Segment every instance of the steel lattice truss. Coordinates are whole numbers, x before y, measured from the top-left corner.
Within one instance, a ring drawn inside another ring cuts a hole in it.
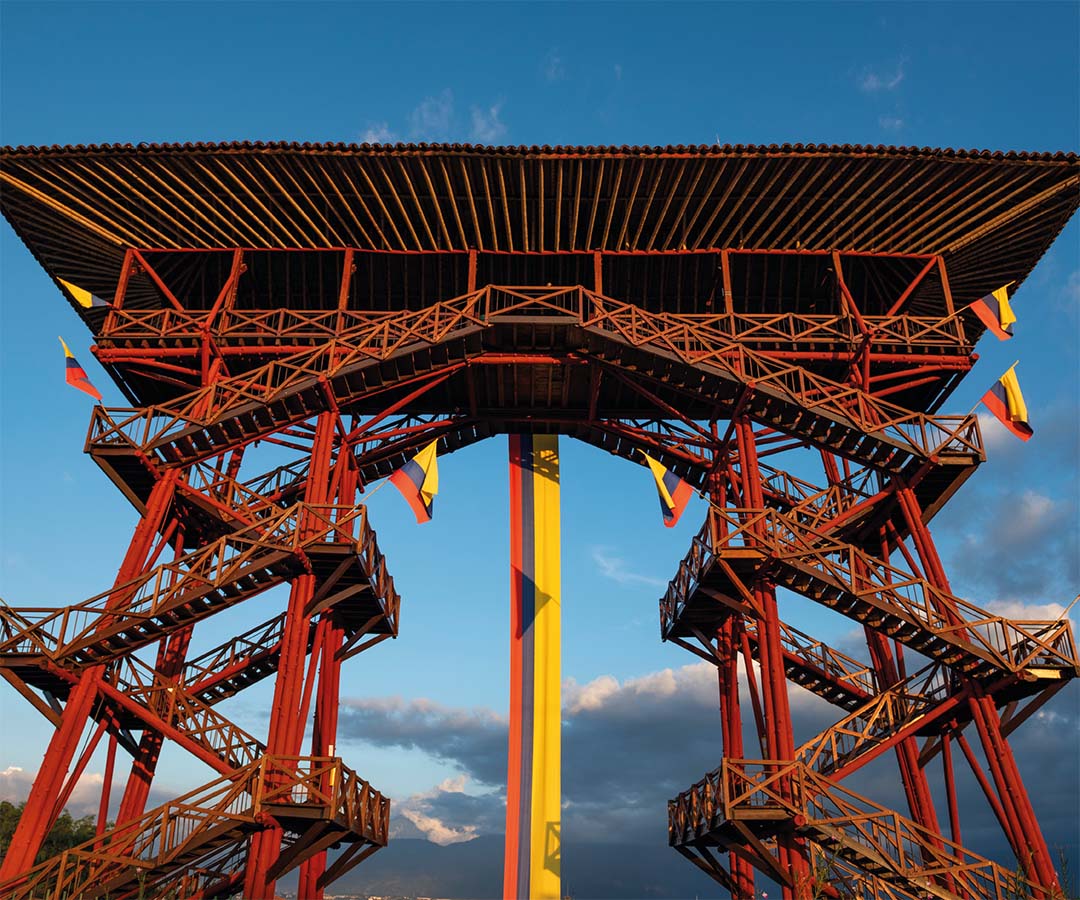
[[[1080,671],[1069,621],[1011,621],[954,594],[927,525],[985,458],[977,418],[936,413],[971,365],[979,326],[952,303],[946,260],[927,238],[918,253],[716,249],[716,274],[690,312],[619,300],[604,292],[605,259],[588,257],[592,287],[484,283],[476,251],[469,251],[464,290],[378,309],[356,298],[357,265],[382,266],[360,252],[232,247],[126,246],[108,311],[86,313],[100,359],[135,405],[94,411],[85,449],[142,515],[112,587],[85,602],[57,609],[0,607],[0,674],[57,728],[0,875],[3,898],[133,897],[148,889],[184,897],[272,897],[276,879],[298,867],[301,897],[311,897],[387,842],[389,803],[334,755],[341,663],[398,632],[399,599],[362,503],[363,490],[436,438],[442,455],[499,433],[564,433],[637,463],[643,449],[709,498],[708,516],[660,603],[661,636],[718,667],[723,743],[720,767],[669,803],[670,844],[741,900],[754,896],[754,869],[782,884],[785,898],[1056,898],[1057,878],[1008,741],[1010,734]],[[100,741],[110,746],[98,836],[35,867],[33,857]],[[953,768],[956,747],[971,767],[1020,865],[1004,866],[964,850]],[[777,589],[801,596],[864,626],[868,660],[842,653],[778,619]],[[289,590],[286,610],[197,656],[188,652],[196,626],[278,585]],[[146,809],[158,757],[166,739],[211,767],[219,777],[181,798]],[[887,754],[895,756],[908,807],[901,815],[851,791],[843,779]],[[267,677],[275,680],[269,732],[257,738],[231,722],[217,706]],[[837,706],[838,721],[797,747],[792,731],[788,681]],[[23,234],[36,228],[28,213],[54,185],[25,186],[31,165],[14,154],[11,208]],[[104,828],[116,748],[132,757],[115,827]],[[925,769],[940,756],[945,769],[947,823],[940,823]],[[522,258],[525,271],[583,272],[557,256]],[[820,466],[820,479],[773,468],[797,451]],[[775,310],[737,306],[733,270]],[[740,685],[749,695],[759,759],[744,744]],[[295,462],[259,472],[260,445],[296,454]],[[405,256],[404,269],[443,282],[437,266]],[[630,260],[611,283],[633,285],[637,262]],[[1024,201],[1062,203],[1060,185]],[[696,256],[678,284],[699,284]],[[60,211],[68,229],[85,228],[73,211]],[[991,230],[1013,219],[1000,213],[979,227]],[[110,235],[89,225],[88,247]]]

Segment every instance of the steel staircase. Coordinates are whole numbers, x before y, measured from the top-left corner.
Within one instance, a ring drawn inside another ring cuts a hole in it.
[[[318,829],[316,839],[326,845],[332,842],[363,848],[349,862],[359,863],[364,852],[386,845],[390,802],[335,758],[260,756],[233,774],[215,780],[34,867],[18,879],[0,885],[6,900],[53,900],[161,896],[182,877],[186,879],[185,896],[228,886],[222,874],[236,869],[220,865],[222,858],[238,858],[251,834],[262,828],[267,815],[283,823],[288,835],[281,857],[280,876],[300,861],[299,855],[289,860],[289,848],[305,838],[312,829]]]
[[[765,566],[777,583],[884,634],[977,680],[1017,675],[1026,680],[1054,681],[1080,674],[1075,644],[1068,620],[1017,622],[987,612],[847,543],[811,530],[793,518],[776,510],[713,510],[661,603],[663,637],[692,635],[691,627],[712,628],[724,617],[723,606],[747,612],[731,573],[741,580]]]
[[[669,803],[669,843],[690,852],[702,847],[725,849],[735,846],[744,851],[750,837],[761,853],[768,847],[763,839],[787,827],[875,879],[904,891],[949,900],[967,898],[1046,897],[1048,892],[1023,877],[973,853],[893,811],[860,797],[799,761],[783,763],[749,760],[725,760],[723,765]],[[775,871],[775,860],[760,859],[761,867]]]

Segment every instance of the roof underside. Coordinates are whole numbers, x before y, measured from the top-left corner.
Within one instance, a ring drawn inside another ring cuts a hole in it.
[[[955,296],[972,297],[1027,276],[1080,203],[1080,161],[1075,154],[1021,154],[878,147],[772,146],[494,148],[448,145],[197,144],[0,149],[3,213],[49,273],[108,296],[117,283],[124,248],[197,249],[345,249],[382,252],[577,253],[682,254],[720,249],[873,252],[887,254],[943,254]]]

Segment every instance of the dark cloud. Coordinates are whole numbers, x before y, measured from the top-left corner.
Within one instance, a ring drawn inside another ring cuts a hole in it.
[[[463,792],[467,778],[463,776],[457,779],[448,779],[432,790],[406,799],[394,807],[402,836],[422,836],[436,843],[447,844],[470,840],[483,834],[502,834],[505,823],[505,798],[503,789],[486,790],[478,794]]]
[[[563,834],[565,842],[607,840],[660,846],[666,842],[666,802],[719,764],[722,751],[716,707],[716,676],[714,667],[701,663],[621,682],[607,675],[581,686],[570,680],[564,684],[563,777]],[[503,832],[507,721],[490,711],[447,708],[427,701],[388,700],[349,700],[342,710],[341,736],[385,747],[418,748],[454,766],[463,775],[396,804],[397,833],[404,836],[420,834],[444,843]],[[1080,793],[1080,730],[1076,691],[1067,690],[1028,720],[1010,739],[1048,843],[1065,847],[1076,866],[1079,856],[1075,802]],[[976,782],[956,750],[957,778],[965,846],[1010,866],[1008,848]],[[888,752],[844,781],[845,786],[881,804],[907,814],[894,754]],[[839,719],[839,711],[802,689],[790,688],[790,701],[797,744]],[[926,769],[943,829],[948,821],[940,759]],[[751,706],[743,695],[746,757],[759,757]],[[983,758],[973,727],[967,737]]]
[[[500,784],[505,778],[507,746],[507,720],[489,710],[450,708],[425,699],[407,700],[398,697],[383,698],[343,699],[340,709],[339,734],[341,740],[358,739],[377,746],[418,749],[437,759],[455,764],[475,780],[490,785]]]
[[[984,599],[980,605],[995,599],[1020,599],[1042,603],[1058,601],[1065,605],[1071,598],[1063,593],[1080,581],[1080,557],[1076,533],[1077,505],[1075,496],[1053,497],[1031,490],[1001,492],[968,509],[969,516],[962,536],[950,557],[957,576],[979,589]]]
[[[1080,583],[1080,488],[1077,481],[1080,433],[1074,400],[1044,410],[1037,423],[1037,437],[1024,445],[990,417],[981,417],[988,460],[933,522],[932,527],[939,540],[955,590],[985,608],[993,601],[1020,601],[1033,604],[1069,603]]]
[[[722,752],[716,697],[716,669],[700,663],[621,682],[608,675],[581,686],[570,680],[564,684],[564,720],[562,757],[564,834],[608,835],[610,839],[666,841],[666,802],[719,764]],[[442,829],[477,834],[501,832],[503,826],[507,736],[507,720],[489,711],[453,709],[425,700],[395,700],[351,699],[342,704],[339,736],[384,747],[420,750],[459,769],[477,788],[462,793],[462,784],[448,783],[402,802],[402,814],[425,833],[447,837]],[[792,689],[793,726],[797,735],[808,737],[839,716],[831,707],[803,690]],[[748,755],[760,756],[752,730],[752,711],[744,699]],[[421,826],[421,816],[433,820]]]

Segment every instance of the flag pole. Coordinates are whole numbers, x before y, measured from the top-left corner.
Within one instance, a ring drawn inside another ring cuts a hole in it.
[[[967,418],[974,414],[979,407],[983,402],[981,397],[964,418]],[[1011,366],[1006,369],[1006,373],[1014,368],[1018,365],[1020,360],[1018,358]]]
[[[983,298],[978,298],[976,301],[966,304],[953,312],[953,313],[940,320],[940,324],[951,320],[970,308],[974,303]],[[1008,288],[1017,283],[1014,279],[1002,286]]]
[[[1068,617],[1069,613],[1072,609],[1077,603],[1080,599],[1080,594],[1077,594],[1064,610],[1061,614],[1060,618],[1064,619]]]

